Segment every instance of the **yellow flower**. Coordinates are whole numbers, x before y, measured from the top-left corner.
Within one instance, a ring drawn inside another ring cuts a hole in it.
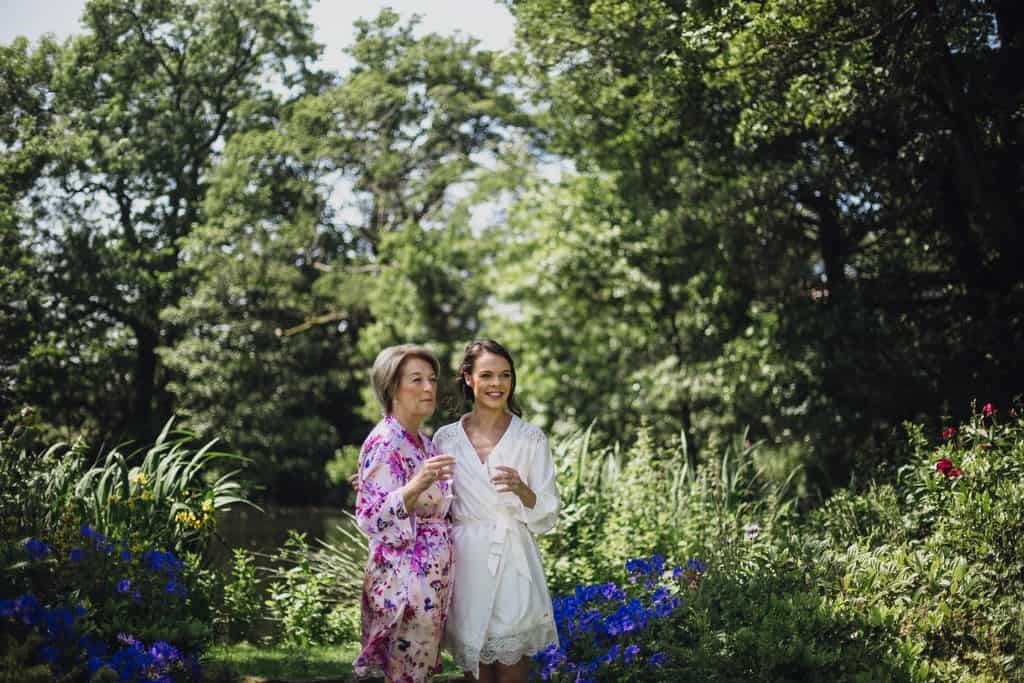
[[[207,513],[212,512],[213,508],[212,501],[207,500],[203,502],[201,507],[203,511]]]

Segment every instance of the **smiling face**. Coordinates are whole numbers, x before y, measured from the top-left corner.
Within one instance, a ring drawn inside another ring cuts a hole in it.
[[[429,363],[419,357],[409,357],[403,362],[399,372],[399,379],[392,402],[393,412],[400,420],[420,421],[434,412],[436,401],[437,375]]]
[[[500,355],[484,352],[475,361],[471,372],[464,374],[464,380],[466,384],[473,392],[473,400],[479,407],[495,410],[505,410],[510,394],[513,388],[513,375],[510,363]]]

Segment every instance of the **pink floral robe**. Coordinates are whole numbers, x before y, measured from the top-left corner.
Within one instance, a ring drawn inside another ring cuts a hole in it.
[[[423,434],[418,435],[422,448],[395,418],[387,416],[375,426],[363,444],[359,462],[359,493],[356,505],[356,518],[363,531],[368,534],[370,555],[366,569],[362,599],[362,650],[352,668],[357,677],[386,675],[390,680],[402,683],[420,683],[440,670],[439,649],[450,603],[450,583],[453,557],[449,511],[452,499],[450,482],[439,481],[421,495],[412,511],[406,511],[401,489],[421,467],[423,461],[437,454],[432,442]]]

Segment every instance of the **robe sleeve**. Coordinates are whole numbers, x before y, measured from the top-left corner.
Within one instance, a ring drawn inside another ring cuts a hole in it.
[[[555,469],[547,439],[539,429],[535,430],[529,437],[530,456],[528,472],[526,474],[526,483],[536,496],[536,505],[531,509],[520,503],[522,519],[533,534],[543,534],[553,529],[557,522],[560,505],[560,498],[556,484]]]
[[[373,540],[399,549],[415,539],[414,519],[406,510],[402,488],[408,481],[400,450],[383,439],[379,439],[365,445],[360,457],[360,487],[356,503],[356,517],[359,527]]]
[[[446,453],[451,454],[450,434],[450,430],[446,424],[438,429],[431,438],[437,454]]]

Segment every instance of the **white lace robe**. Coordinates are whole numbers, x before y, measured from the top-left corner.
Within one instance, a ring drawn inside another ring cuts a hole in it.
[[[454,559],[452,601],[443,642],[459,666],[479,677],[479,663],[515,664],[522,656],[531,656],[558,641],[551,600],[534,537],[555,527],[561,501],[555,484],[555,472],[546,437],[541,430],[514,416],[508,428],[482,465],[460,421],[440,428],[432,438],[437,451],[456,456],[452,506]],[[499,493],[490,480],[499,464],[513,468],[536,495],[536,506],[527,509],[513,493]]]

